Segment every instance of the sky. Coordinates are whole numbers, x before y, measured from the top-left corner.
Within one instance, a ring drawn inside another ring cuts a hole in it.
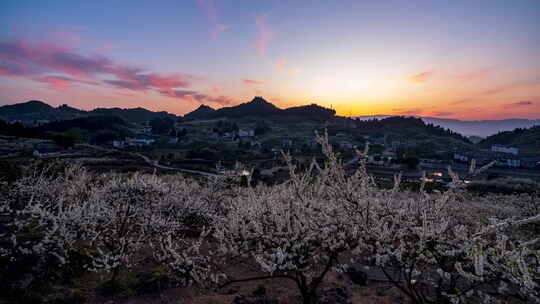
[[[85,109],[100,107],[144,108],[180,114],[184,114],[204,104],[217,108],[239,104],[259,95],[282,108],[313,103],[335,109],[339,115],[351,116],[385,114],[427,116],[464,119],[540,118],[540,0],[422,1],[418,0],[338,1],[309,0],[285,1],[201,0],[119,1],[1,0],[0,5],[0,106],[35,99],[57,106],[63,104]]]

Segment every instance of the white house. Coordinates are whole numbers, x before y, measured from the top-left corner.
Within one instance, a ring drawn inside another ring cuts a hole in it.
[[[238,132],[238,136],[241,137],[252,137],[256,134],[254,134],[254,130],[239,130]]]
[[[503,145],[494,145],[490,148],[492,152],[509,153],[514,155],[518,155],[519,154],[519,150],[518,148],[502,146]]]
[[[155,140],[150,138],[144,138],[140,137],[142,138],[126,138],[126,140],[125,141],[128,146],[147,146],[155,142]]]
[[[283,140],[282,141],[282,147],[287,148],[288,148],[292,147],[293,143],[294,142],[290,139],[285,139]]]
[[[125,141],[123,140],[113,140],[112,145],[114,146],[112,147],[119,148],[124,148],[125,146]]]
[[[464,162],[467,162],[468,160],[468,156],[457,153],[454,153],[454,159],[457,160]]]
[[[507,159],[506,162],[508,167],[510,167],[517,168],[521,166],[521,163],[519,159]]]
[[[339,146],[343,149],[352,149],[356,147],[351,143],[347,141],[343,141],[339,143]]]

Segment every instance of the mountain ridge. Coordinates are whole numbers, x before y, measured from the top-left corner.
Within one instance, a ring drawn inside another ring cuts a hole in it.
[[[210,107],[203,105],[197,109],[185,115],[184,117],[189,118],[207,119],[224,117],[229,118],[240,118],[252,116],[261,117],[279,117],[283,118],[300,117],[307,119],[329,119],[335,117],[336,111],[314,104],[291,107],[282,109],[269,102],[260,96],[256,96],[251,101],[242,103],[235,106],[220,108],[216,110],[210,110],[204,107]]]
[[[0,119],[8,121],[14,121],[33,122],[42,120],[55,121],[67,120],[92,116],[116,116],[130,122],[140,123],[151,120],[155,118],[177,118],[176,115],[163,111],[156,112],[145,109],[141,107],[133,108],[98,108],[88,111],[75,108],[65,104],[54,107],[42,101],[36,100],[31,100],[26,102],[9,105],[0,106]]]
[[[442,118],[423,116],[410,116],[422,119],[425,122],[444,127],[467,136],[477,136],[486,137],[497,134],[498,132],[511,131],[520,128],[529,128],[540,124],[540,119],[532,119],[514,118],[495,120],[463,120],[446,118]],[[384,115],[371,115],[357,116],[353,118],[362,120],[377,119],[381,119],[389,117],[397,116],[399,115]]]
[[[14,120],[32,122],[43,120],[51,121],[73,119],[81,117],[98,115],[117,116],[127,121],[140,123],[157,118],[177,118],[178,116],[164,111],[154,112],[141,107],[133,108],[98,108],[88,111],[75,108],[66,104],[54,107],[40,100],[31,100],[26,102],[0,106],[0,119],[10,121]],[[288,119],[296,117],[307,119],[316,119],[323,120],[337,117],[334,110],[314,104],[290,107],[282,109],[267,101],[259,95],[250,101],[234,106],[215,109],[207,105],[201,104],[197,109],[184,115],[185,119],[238,118],[252,116]],[[465,120],[420,116],[410,116],[420,118],[425,122],[443,127],[467,136],[474,136],[487,137],[505,131],[512,131],[518,128],[529,128],[540,124],[540,119],[530,119],[514,118],[495,120]],[[360,120],[379,119],[396,116],[397,115],[367,115],[352,117]]]
[[[536,154],[540,149],[540,125],[527,128],[518,128],[514,130],[510,131],[503,131],[488,137],[477,144],[480,146],[486,148],[496,144],[501,145],[510,146],[519,148],[521,152]]]

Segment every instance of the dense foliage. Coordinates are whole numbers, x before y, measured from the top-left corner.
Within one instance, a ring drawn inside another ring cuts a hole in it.
[[[56,134],[48,132],[43,131],[37,128],[27,127],[20,123],[9,123],[4,121],[0,119],[0,135],[3,135],[19,137],[41,139],[52,140],[56,144],[62,147],[70,147],[75,143],[75,139],[67,134]]]
[[[11,105],[0,106],[0,117],[8,121],[15,120],[19,120],[29,122],[33,122],[37,120],[47,120],[51,121],[62,120],[67,120],[84,117],[95,116],[115,116],[129,122],[142,123],[157,118],[164,118],[177,119],[175,115],[165,112],[155,112],[140,108],[125,109],[119,108],[99,108],[89,111],[82,110],[63,105],[55,108],[41,101],[32,100],[27,102]]]
[[[379,119],[367,120],[356,120],[356,124],[358,128],[364,131],[372,133],[399,133],[403,135],[413,137],[419,134],[423,134],[431,136],[448,137],[458,140],[465,143],[471,144],[468,138],[460,134],[445,128],[431,124],[427,124],[420,118],[397,116]]]
[[[502,145],[510,146],[519,148],[527,152],[533,152],[536,154],[540,149],[540,126],[536,126],[529,128],[518,128],[512,131],[508,131],[500,132],[494,135],[488,137],[483,140],[479,144],[480,146],[488,148],[495,144]]]
[[[127,126],[126,122],[122,119],[116,116],[93,116],[91,117],[86,117],[60,121],[56,121],[48,123],[42,126],[38,127],[38,129],[43,131],[60,132],[64,132],[71,129],[76,128],[84,130],[92,131],[103,130],[121,130]]]
[[[185,118],[194,119],[228,118],[262,117],[268,118],[271,117],[278,119],[289,118],[299,118],[321,120],[334,118],[336,111],[313,104],[304,106],[293,107],[285,109],[281,109],[272,104],[261,97],[256,97],[249,102],[239,104],[239,105],[229,107],[225,107],[215,110],[207,106],[203,105],[192,112],[185,115]]]

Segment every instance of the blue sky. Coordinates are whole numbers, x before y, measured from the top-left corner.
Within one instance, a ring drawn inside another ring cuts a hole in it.
[[[26,1],[3,0],[0,4],[0,97],[0,104],[8,104],[30,99],[40,99],[56,105],[66,103],[85,108],[114,106],[131,107],[139,106],[182,114],[195,108],[202,103],[217,107],[245,102],[255,95],[261,95],[282,107],[314,102],[336,108],[340,114],[360,115],[414,113],[418,115],[464,118],[540,117],[540,1],[228,1],[211,0],[161,1]]]

